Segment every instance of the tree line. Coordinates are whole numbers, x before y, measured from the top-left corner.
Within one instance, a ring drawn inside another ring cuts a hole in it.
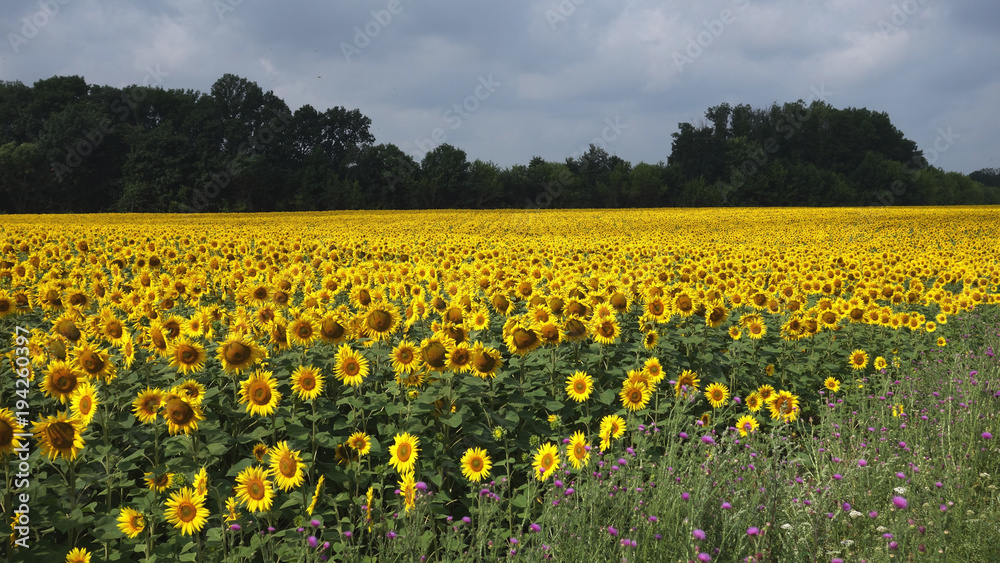
[[[892,125],[887,114],[857,108],[837,109],[821,101],[778,104],[762,109],[724,104],[709,108],[700,123],[680,123],[665,162],[633,164],[592,143],[582,155],[557,162],[534,157],[527,163],[504,167],[478,159],[469,161],[464,150],[448,144],[437,145],[418,161],[392,143],[376,143],[369,118],[356,109],[336,107],[321,111],[306,104],[293,112],[282,99],[248,80],[228,73],[215,82],[208,93],[136,85],[124,88],[90,85],[80,76],[58,76],[33,83],[0,82],[0,213],[97,212],[245,212],[350,209],[503,208],[507,207],[570,208],[704,206],[804,206],[1000,204],[1000,169],[984,169],[967,176],[932,166],[917,146]]]

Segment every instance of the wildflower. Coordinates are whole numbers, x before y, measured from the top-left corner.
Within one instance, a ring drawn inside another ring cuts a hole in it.
[[[893,504],[899,509],[903,509],[907,508],[908,504],[907,500],[900,496],[894,496],[892,500]]]

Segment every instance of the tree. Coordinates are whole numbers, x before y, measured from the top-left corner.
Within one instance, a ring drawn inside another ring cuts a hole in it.
[[[7,198],[15,213],[24,213],[28,208],[28,203],[32,196],[35,188],[34,178],[40,176],[45,167],[44,159],[40,150],[35,143],[19,143],[12,141],[0,146],[0,190]]]

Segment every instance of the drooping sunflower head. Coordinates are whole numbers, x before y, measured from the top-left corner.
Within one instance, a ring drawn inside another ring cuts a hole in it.
[[[167,394],[164,399],[164,417],[167,423],[169,432],[172,436],[179,433],[187,434],[198,429],[198,422],[205,419],[204,415],[200,406],[196,404],[193,404],[180,395],[172,394]]]
[[[33,432],[35,440],[40,444],[43,453],[51,460],[61,456],[70,461],[75,460],[78,453],[85,445],[82,435],[84,426],[79,419],[69,416],[64,412],[60,412],[55,416],[49,416],[33,424]]]
[[[454,341],[449,338],[438,335],[434,335],[423,340],[420,346],[420,358],[424,364],[430,369],[434,371],[445,371],[447,364],[447,356],[450,351],[455,345]]]

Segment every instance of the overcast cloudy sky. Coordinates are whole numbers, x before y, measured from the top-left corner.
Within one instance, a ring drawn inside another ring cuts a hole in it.
[[[888,113],[894,124],[919,145],[933,165],[966,173],[1000,165],[1000,6],[996,0],[549,0],[490,2],[393,0],[320,2],[245,0],[177,0],[143,3],[118,0],[4,1],[0,7],[0,79],[30,83],[56,75],[82,75],[88,83],[118,86],[146,83],[205,92],[225,73],[238,74],[281,96],[293,110],[307,103],[321,110],[335,106],[357,108],[371,119],[376,142],[395,144],[417,158],[439,142],[449,142],[475,157],[507,166],[538,156],[559,162],[594,141],[631,162],[666,160],[678,122],[698,121],[708,107],[724,102],[757,106],[821,97],[835,107],[863,107]]]

